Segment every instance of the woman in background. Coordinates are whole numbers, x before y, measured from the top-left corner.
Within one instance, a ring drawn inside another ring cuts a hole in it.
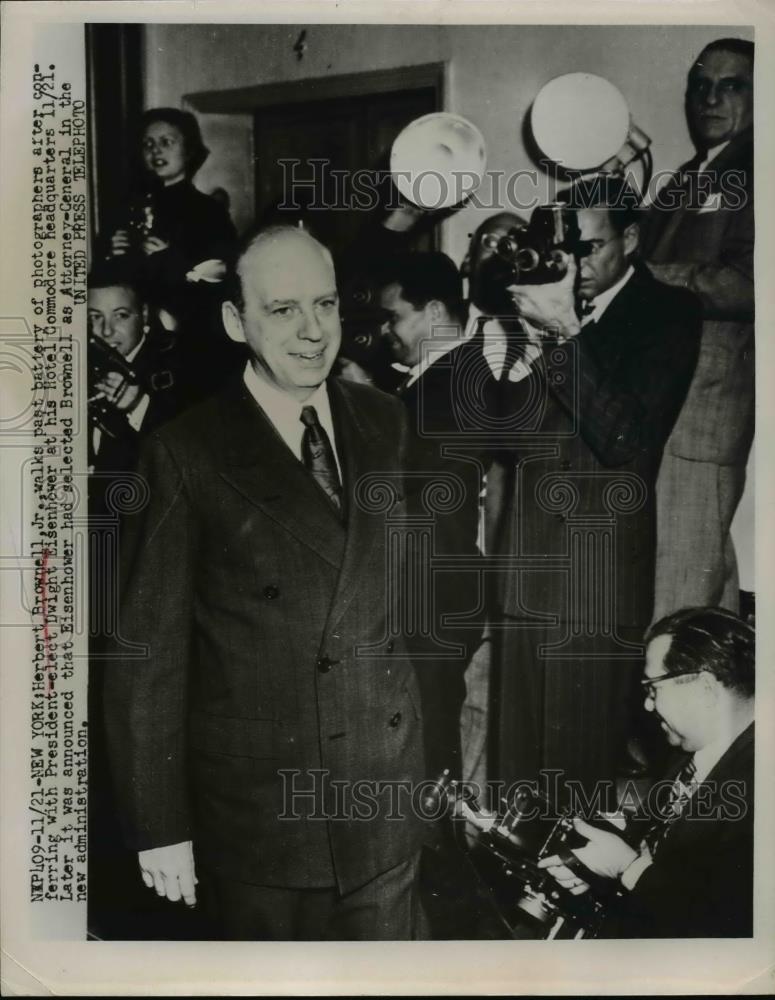
[[[124,219],[110,236],[107,257],[131,256],[142,274],[151,302],[161,311],[166,327],[178,330],[195,367],[200,370],[202,390],[213,390],[234,361],[234,352],[220,325],[220,287],[236,243],[236,232],[222,199],[202,193],[193,185],[193,178],[208,156],[196,118],[191,113],[173,108],[155,108],[144,112],[141,125],[140,160],[142,165],[139,194],[132,200]]]

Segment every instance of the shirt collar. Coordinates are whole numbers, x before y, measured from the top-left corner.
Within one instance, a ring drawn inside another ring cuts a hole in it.
[[[623,276],[613,285],[591,300],[592,308],[584,317],[581,323],[582,327],[593,321],[599,321],[602,316],[612,301],[634,274],[634,267],[629,265]]]
[[[467,329],[461,336],[449,338],[434,338],[422,344],[422,356],[419,362],[407,369],[406,387],[410,386],[422,376],[432,365],[452,351],[469,337]]]
[[[125,356],[125,361],[130,364],[137,356],[142,348],[144,344],[147,336],[143,334],[140,340],[130,352]]]
[[[288,393],[274,385],[257,373],[251,361],[248,361],[245,368],[244,381],[247,389],[284,438],[283,428],[296,428],[300,421],[301,411],[304,406],[314,406],[322,423],[330,423],[330,404],[325,381],[321,384],[307,400],[300,402]]]
[[[706,151],[705,158],[700,163],[698,167],[698,172],[704,171],[712,160],[714,160],[720,153],[724,149],[728,146],[731,140],[728,140],[711,148]]]

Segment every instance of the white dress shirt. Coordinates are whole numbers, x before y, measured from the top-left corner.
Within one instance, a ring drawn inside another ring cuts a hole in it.
[[[319,421],[329,438],[337,465],[340,481],[342,481],[342,472],[337,449],[329,399],[325,382],[320,385],[306,401],[300,402],[273,384],[256,372],[253,364],[249,360],[244,371],[244,380],[246,387],[298,461],[302,461],[302,441],[305,428],[301,421],[302,407],[311,406],[315,408]]]
[[[501,380],[506,359],[508,340],[515,334],[505,331],[498,318],[487,316],[482,328],[484,342],[483,354],[496,380]],[[526,340],[523,345],[523,356],[515,361],[508,373],[508,381],[517,383],[530,373],[531,365],[541,354],[541,347]],[[470,308],[470,316],[466,339],[474,335],[479,321],[484,314],[473,303]],[[529,324],[524,320],[519,321],[526,330],[526,337],[529,332]]]

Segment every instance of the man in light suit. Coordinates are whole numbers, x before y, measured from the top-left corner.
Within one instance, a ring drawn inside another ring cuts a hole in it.
[[[743,491],[754,426],[754,317],[753,90],[754,43],[737,39],[720,39],[706,46],[690,70],[685,98],[688,126],[698,154],[661,190],[650,213],[644,237],[644,256],[658,280],[694,291],[703,305],[703,327],[701,348],[696,371],[684,406],[667,443],[657,486],[658,535],[655,618],[689,605],[720,605],[737,611],[739,599],[737,568],[730,527]]]
[[[406,427],[402,404],[367,387],[327,379],[341,340],[338,299],[331,256],[306,232],[275,226],[252,239],[237,261],[235,289],[222,314],[230,338],[247,344],[251,358],[243,373],[220,394],[152,435],[139,463],[150,489],[147,507],[127,520],[122,552],[121,639],[137,646],[137,658],[124,656],[108,668],[106,686],[107,727],[117,792],[127,837],[138,853],[144,883],[170,899],[194,903],[198,874],[209,910],[224,937],[249,939],[398,938],[411,936],[416,923],[416,874],[423,827],[412,808],[411,789],[423,776],[421,713],[416,680],[392,614],[400,585],[389,573],[386,523],[402,513],[400,456]]]
[[[652,814],[641,838],[625,830],[625,838],[576,819],[575,824],[588,843],[572,852],[581,864],[554,855],[539,862],[572,894],[587,892],[589,872],[618,883],[623,896],[610,909],[602,937],[750,937],[753,932],[754,744],[755,641],[753,628],[722,608],[695,608],[682,610],[654,624],[647,635],[647,656],[643,682],[646,710],[655,714],[670,745],[683,751],[680,761],[660,790],[670,794],[659,797],[656,786],[646,798]]]

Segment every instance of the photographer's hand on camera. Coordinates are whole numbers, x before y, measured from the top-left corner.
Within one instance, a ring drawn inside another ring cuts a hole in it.
[[[640,855],[623,839],[615,834],[592,825],[577,817],[572,820],[575,830],[588,840],[583,847],[572,849],[572,853],[582,865],[596,875],[609,879],[618,879]],[[558,855],[542,858],[538,867],[547,869],[550,875],[564,888],[574,894],[580,894],[589,888],[587,883],[563,863]]]
[[[107,402],[120,412],[128,415],[137,409],[143,398],[144,393],[139,385],[130,381],[117,371],[107,371],[100,380],[95,383],[94,388],[101,396]]]
[[[580,330],[580,322],[575,309],[575,285],[577,269],[573,255],[566,255],[566,273],[560,281],[541,284],[514,284],[506,287],[518,316],[544,332],[553,334],[562,339],[568,339],[577,335]]]
[[[161,251],[167,250],[171,244],[157,236],[151,235],[144,239],[142,246],[143,253],[147,256],[150,256]]]
[[[131,236],[126,229],[118,229],[112,236],[110,242],[110,256],[122,256],[130,251],[132,244]]]

